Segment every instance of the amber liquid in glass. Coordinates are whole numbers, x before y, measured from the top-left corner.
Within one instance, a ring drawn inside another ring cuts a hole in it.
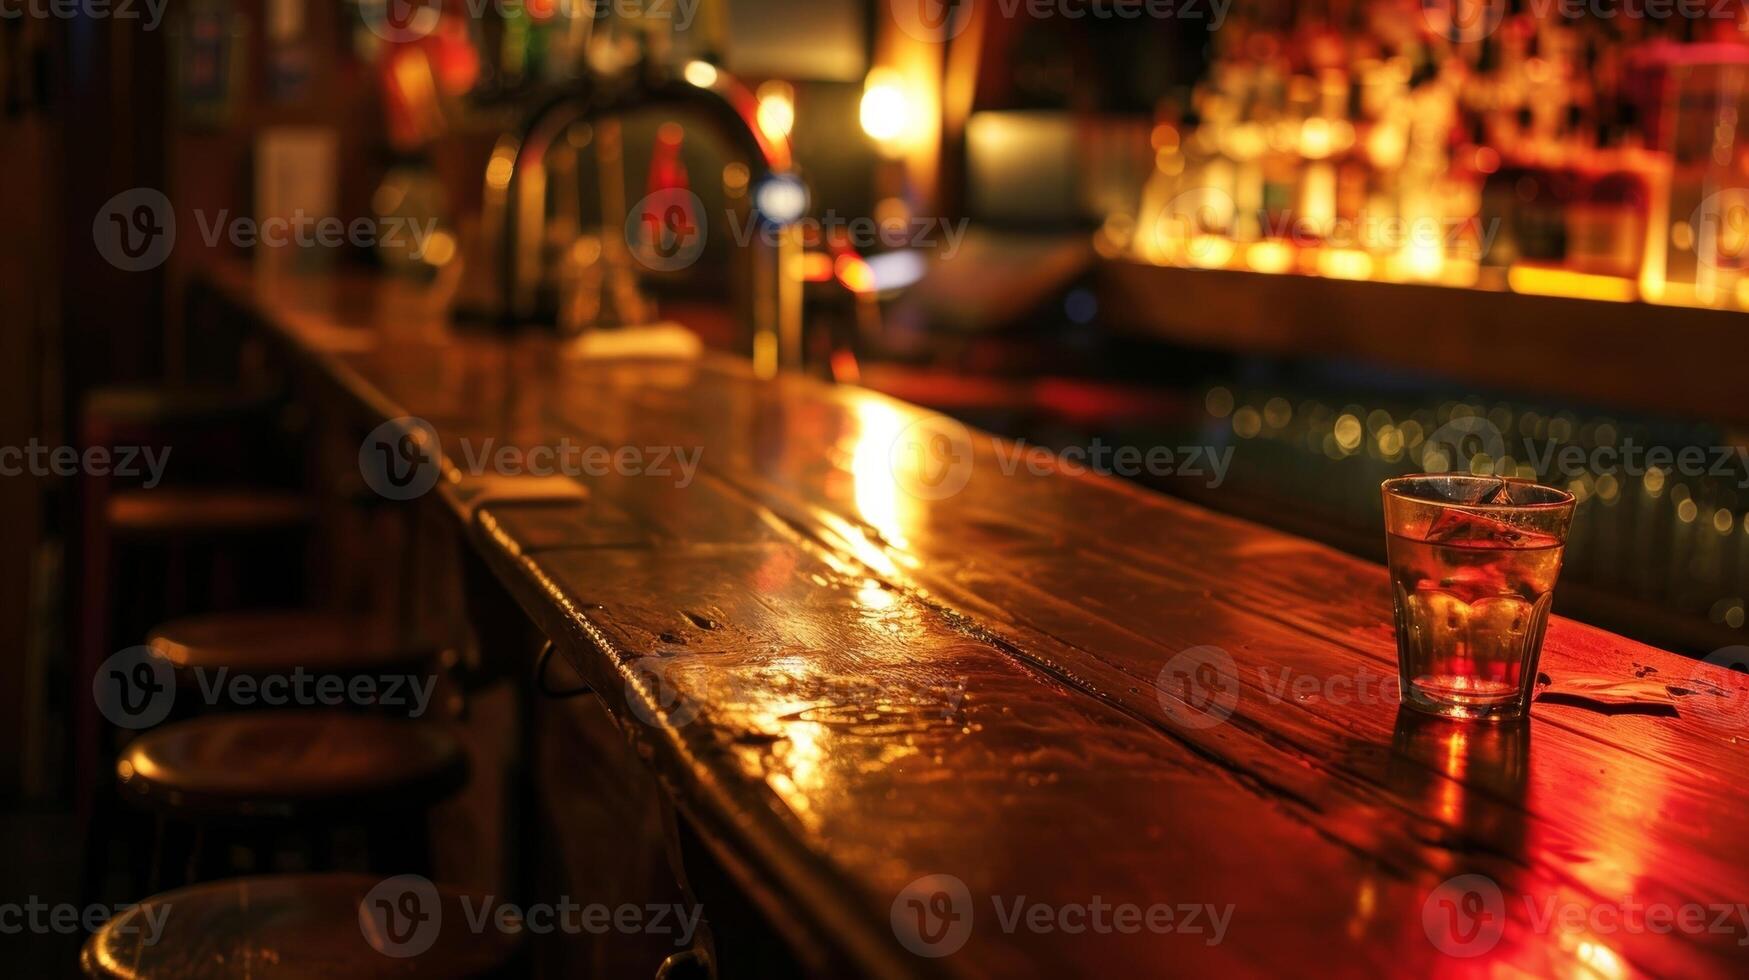
[[[1563,543],[1555,537],[1506,525],[1475,514],[1453,510],[1435,520],[1422,541],[1391,533],[1387,539],[1404,695],[1415,707],[1455,717],[1515,717],[1527,701],[1562,559]]]

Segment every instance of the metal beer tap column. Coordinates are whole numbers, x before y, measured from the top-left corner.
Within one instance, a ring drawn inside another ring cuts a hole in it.
[[[646,62],[617,75],[591,73],[538,107],[520,128],[499,138],[486,166],[482,222],[490,284],[486,291],[486,317],[503,325],[546,323],[576,329],[601,308],[590,303],[555,304],[554,264],[547,257],[556,237],[566,237],[561,253],[572,251],[582,232],[554,226],[547,205],[547,192],[565,193],[563,177],[574,177],[565,163],[554,164],[555,149],[571,127],[586,122],[594,128],[603,219],[597,269],[588,284],[601,289],[601,307],[611,303],[621,320],[638,321],[646,312],[625,239],[626,197],[618,118],[631,111],[672,106],[710,127],[745,164],[748,179],[734,206],[750,209],[749,218],[770,225],[771,233],[752,235],[735,249],[730,301],[742,336],[751,338],[751,353],[761,377],[801,364],[801,237],[793,225],[807,205],[787,139],[763,133],[756,121],[757,100],[748,88],[720,68],[695,60],[676,76]]]

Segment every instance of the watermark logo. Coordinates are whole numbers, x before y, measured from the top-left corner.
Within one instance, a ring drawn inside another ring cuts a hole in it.
[[[436,30],[441,18],[440,3],[436,0],[428,3],[421,0],[361,0],[360,15],[367,29],[383,41],[391,43],[406,43],[422,39]]]
[[[634,22],[671,21],[675,30],[686,31],[694,22],[701,0],[553,0],[540,5],[546,10],[540,17],[552,16],[558,21],[568,23],[584,20]],[[383,41],[391,43],[409,43],[427,37],[438,28],[445,4],[440,0],[360,0],[360,16],[368,30]],[[478,22],[486,18],[506,22],[529,16],[527,11],[535,5],[526,0],[462,0],[448,5],[451,12]]]
[[[1230,720],[1240,700],[1240,684],[1237,666],[1232,657],[1220,646],[1206,645],[1186,649],[1172,657],[1163,667],[1156,678],[1156,694],[1163,711],[1176,725],[1195,730],[1212,728]]]
[[[1074,476],[1090,473],[1131,479],[1147,476],[1162,478],[1173,477],[1202,479],[1209,489],[1218,488],[1224,481],[1235,452],[1234,446],[1158,446],[1112,445],[1094,437],[1086,446],[1074,445],[1053,449],[1029,444],[1023,439],[1012,442],[995,442],[994,451],[999,469],[1004,476],[1012,476],[1023,468],[1035,477],[1059,473]]]
[[[297,208],[288,215],[257,218],[246,215],[234,215],[227,209],[210,212],[198,208],[194,213],[198,233],[206,248],[216,248],[222,240],[239,249],[269,248],[334,249],[349,246],[365,249],[383,247],[402,250],[413,260],[423,260],[433,239],[438,233],[438,218],[418,220],[402,216],[358,217],[349,221],[330,215],[316,214]]]
[[[1445,256],[1479,258],[1488,252],[1505,223],[1499,219],[1484,220],[1473,216],[1407,216],[1367,209],[1355,215],[1322,215],[1289,209],[1241,208],[1223,188],[1203,185],[1184,190],[1154,212],[1152,227],[1141,226],[1142,239],[1168,260],[1201,267],[1226,267],[1242,246],[1238,239],[1255,240],[1254,245],[1292,246],[1298,250],[1321,249],[1328,255],[1342,255],[1351,251],[1407,253],[1436,264]],[[1324,139],[1334,151],[1353,144],[1352,126],[1326,129]],[[1331,272],[1353,278],[1372,276],[1372,260],[1360,255],[1360,265],[1338,266]],[[1273,261],[1291,262],[1291,251]]]
[[[176,218],[170,202],[165,194],[155,188],[139,187],[114,195],[100,208],[93,222],[92,231],[95,245],[100,255],[113,266],[126,272],[139,272],[156,268],[168,258],[176,239]]]
[[[950,260],[957,255],[970,228],[970,219],[912,215],[882,219],[844,214],[830,208],[817,216],[799,213],[791,203],[782,220],[770,216],[773,208],[762,206],[758,214],[740,215],[732,211],[727,213],[725,222],[732,240],[742,248],[758,242],[770,248],[779,246],[786,229],[798,229],[805,242],[830,242],[849,246],[860,253],[909,248],[919,251],[931,251],[941,260]]]
[[[1740,269],[1749,255],[1749,188],[1727,188],[1709,195],[1698,204],[1690,218],[1696,259],[1699,264],[1716,271]]]
[[[641,721],[654,727],[682,727],[696,719],[699,713],[699,704],[683,694],[668,675],[672,667],[666,660],[645,657],[630,664],[626,685],[626,697],[631,710]]]
[[[156,945],[162,937],[165,924],[173,908],[173,903],[156,901],[139,905],[129,903],[115,906],[50,903],[33,894],[23,902],[0,903],[0,935],[14,935],[26,933],[35,935],[93,933],[115,919],[114,932],[126,936],[140,935],[140,944],[148,947]]]
[[[931,874],[914,880],[899,893],[891,906],[890,919],[895,936],[906,949],[919,956],[937,958],[951,955],[963,947],[970,938],[974,922],[973,899],[964,881],[950,874]]]
[[[192,669],[193,686],[179,685],[173,664],[159,651],[147,645],[125,648],[106,659],[93,676],[92,689],[95,702],[103,717],[118,727],[137,730],[155,726],[169,716],[180,696],[193,696],[206,706],[330,707],[357,706],[405,709],[405,717],[418,718],[428,711],[435,691],[436,675],[314,673],[297,666],[288,673],[266,674],[234,673],[227,667]]]
[[[1496,472],[1503,460],[1510,458],[1525,464],[1547,481],[1574,480],[1582,477],[1623,476],[1641,478],[1656,474],[1661,479],[1676,476],[1731,480],[1740,488],[1749,488],[1749,447],[1737,445],[1685,446],[1646,445],[1628,436],[1589,447],[1555,438],[1539,439],[1528,437],[1510,444],[1500,428],[1486,417],[1476,414],[1455,416],[1428,435],[1419,449],[1422,471],[1433,473],[1453,471],[1481,474]]]
[[[418,875],[400,875],[383,880],[368,891],[359,902],[358,919],[362,934],[371,947],[384,955],[396,958],[406,958],[420,955],[430,949],[437,939],[442,927],[442,903],[436,887],[430,880]]]
[[[974,0],[890,0],[889,5],[896,27],[915,40],[927,43],[951,41],[965,31],[972,17]]]
[[[1491,879],[1481,874],[1465,874],[1448,879],[1432,890],[1424,902],[1422,916],[1424,931],[1434,946],[1447,955],[1463,958],[1475,957],[1487,953],[1497,945],[1503,935],[1506,922],[1505,899],[1500,887]]]
[[[1186,258],[1194,264],[1219,264],[1226,246],[1226,236],[1232,228],[1238,212],[1237,205],[1231,196],[1218,188],[1201,186],[1181,192],[1164,206],[1158,216],[1156,232],[1163,240],[1182,242]]]
[[[1077,22],[1088,20],[1103,21],[1177,20],[1206,21],[1209,31],[1220,29],[1232,4],[1232,0],[957,0],[891,0],[890,6],[896,27],[911,37],[922,42],[945,42],[957,37],[969,24],[975,2],[985,3],[985,8],[991,15],[1007,19],[1022,17],[1037,21],[1058,20]]]
[[[176,682],[173,665],[154,648],[144,645],[125,648],[111,655],[100,664],[92,679],[93,697],[101,715],[112,724],[120,728],[135,730],[149,728],[165,721],[174,706]]]
[[[209,249],[226,242],[237,249],[334,248],[349,246],[366,249],[385,247],[403,250],[414,259],[422,259],[439,231],[437,218],[418,220],[400,216],[376,218],[358,217],[350,221],[297,209],[288,215],[260,218],[233,214],[227,209],[212,211],[197,208],[193,213],[200,240]],[[127,272],[144,272],[164,264],[176,244],[178,227],[174,206],[161,191],[151,188],[136,188],[111,197],[93,219],[93,240],[100,255],[114,267]]]
[[[668,272],[687,268],[696,262],[704,250],[708,231],[708,221],[702,201],[692,192],[677,187],[653,192],[639,200],[628,212],[625,227],[626,240],[632,255],[640,263],[653,271]]]
[[[1574,444],[1561,445],[1551,438],[1540,445],[1527,438],[1524,443],[1525,457],[1535,471],[1551,477],[1574,479],[1587,476],[1619,475],[1644,479],[1655,471],[1665,478],[1673,474],[1681,477],[1733,480],[1738,488],[1749,488],[1749,447],[1721,445],[1673,447],[1641,444],[1626,436],[1617,445],[1598,445],[1589,450]]]
[[[1170,659],[1156,677],[1156,695],[1166,716],[1181,727],[1196,730],[1212,728],[1230,720],[1242,698],[1242,672],[1232,656],[1219,646],[1206,645],[1186,649]],[[1268,704],[1322,704],[1336,706],[1358,705],[1392,707],[1402,704],[1401,682],[1397,673],[1361,665],[1358,669],[1328,674],[1295,671],[1291,668],[1256,665],[1253,696]]]
[[[1683,699],[1680,710],[1691,713],[1705,723],[1721,731],[1736,735],[1749,729],[1749,692],[1736,685],[1727,686],[1714,682],[1715,671],[1697,664],[1686,685],[1690,695]],[[1749,671],[1749,646],[1733,645],[1709,653],[1700,663],[1735,672]]]
[[[366,485],[384,498],[400,501],[415,499],[432,489],[440,475],[438,456],[440,442],[433,426],[423,419],[409,416],[390,420],[373,429],[361,444],[358,457],[361,474]]]
[[[1522,913],[1512,918],[1533,936],[1559,935],[1586,940],[1616,935],[1641,935],[1730,936],[1738,947],[1749,946],[1749,904],[1725,902],[1710,903],[1645,901],[1631,894],[1613,901],[1581,902],[1551,894],[1538,897],[1527,894],[1516,896],[1510,904],[1499,884],[1486,875],[1472,873],[1456,876],[1439,884],[1427,895],[1422,912],[1424,931],[1437,950],[1456,958],[1473,958],[1487,954],[1500,943],[1507,925],[1509,907]]]
[[[1471,460],[1483,457],[1492,462],[1502,460],[1506,449],[1505,439],[1499,428],[1483,416],[1472,415],[1453,418],[1428,435],[1422,447],[1422,465],[1425,472],[1471,471]]]
[[[990,895],[995,929],[1008,936],[1019,933],[1080,935],[1147,934],[1199,937],[1205,945],[1213,946],[1223,942],[1236,907],[1231,903],[1221,906],[1208,903],[1137,903],[1111,900],[1096,893],[1083,901],[1045,902],[1031,900],[1027,895]],[[946,957],[962,949],[972,934],[975,918],[973,896],[963,881],[954,875],[938,873],[916,879],[899,892],[890,908],[890,921],[896,938],[904,947],[919,956],[934,958]]]
[[[1491,35],[1499,26],[1505,16],[1505,0],[1421,0],[1422,14],[1425,23],[1432,32],[1450,41],[1460,43],[1477,42]]]
[[[464,436],[458,440],[460,463],[473,477],[486,475],[548,477],[561,476],[577,479],[612,475],[658,479],[672,479],[675,488],[687,488],[695,477],[702,459],[703,447],[622,445],[617,447],[580,443],[564,436],[555,443],[525,447],[512,444],[501,444],[489,437],[476,442]]]
[[[403,960],[429,952],[445,928],[460,928],[475,936],[497,933],[506,936],[564,934],[605,934],[611,932],[671,937],[674,947],[689,948],[701,924],[704,909],[700,905],[579,903],[566,894],[553,901],[519,905],[499,900],[495,895],[458,895],[450,910],[459,905],[462,918],[445,921],[443,899],[433,882],[419,875],[398,875],[379,882],[364,895],[357,906],[360,929],[369,946],[387,956]]]
[[[466,929],[477,936],[491,929],[510,936],[526,932],[536,935],[587,933],[597,935],[613,932],[673,937],[672,944],[680,949],[689,947],[702,919],[703,908],[699,905],[661,904],[638,905],[629,903],[612,906],[602,903],[577,903],[568,896],[560,896],[556,902],[539,902],[522,906],[499,901],[491,894],[478,899],[464,894],[460,899]]]
[[[1112,444],[1095,437],[1084,445],[1046,446],[1027,442],[991,439],[992,452],[986,458],[1003,478],[1024,474],[1035,477],[1096,475],[1130,479],[1143,477],[1197,479],[1210,489],[1222,486],[1236,450],[1231,446],[1147,446]],[[921,417],[906,425],[890,443],[888,465],[897,483],[910,495],[925,500],[945,499],[959,493],[968,483],[976,464],[973,435],[964,425],[944,416]]]
[[[0,476],[10,477],[28,475],[35,477],[112,476],[124,478],[144,477],[141,489],[154,489],[162,480],[172,447],[128,446],[89,446],[82,450],[72,446],[48,446],[33,437],[25,446],[0,446]]]
[[[910,215],[879,218],[846,214],[829,209],[819,215],[808,215],[809,195],[805,184],[791,175],[776,175],[763,180],[754,191],[755,208],[725,210],[716,226],[735,247],[779,248],[789,236],[811,245],[822,243],[847,247],[861,254],[900,249],[927,251],[946,261],[958,254],[970,229],[969,219]],[[673,187],[644,196],[629,210],[623,227],[627,249],[640,264],[655,272],[673,272],[693,266],[704,253],[713,226],[700,199],[690,191]]]
[[[154,31],[162,22],[169,0],[63,0],[0,0],[0,20],[13,20],[25,18],[92,21],[111,20],[140,22],[144,31]]]
[[[958,494],[969,482],[973,469],[974,451],[971,432],[962,424],[947,416],[924,416],[905,426],[895,437],[889,447],[888,461],[891,472],[902,489],[914,497],[925,500],[941,500]]]

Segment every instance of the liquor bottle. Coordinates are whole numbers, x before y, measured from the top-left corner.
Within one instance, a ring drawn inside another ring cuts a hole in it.
[[[1592,159],[1583,192],[1568,206],[1568,228],[1569,264],[1578,271],[1638,280],[1642,272],[1649,219],[1652,187],[1634,150],[1635,128],[1631,107],[1620,108],[1615,122],[1598,125],[1597,138],[1599,149]]]
[[[1518,250],[1517,260],[1539,264],[1558,265],[1565,259],[1566,235],[1560,177],[1548,145],[1536,135],[1533,111],[1526,106],[1518,114],[1519,144],[1513,166],[1502,168],[1502,175],[1512,180],[1513,202],[1511,221]]]

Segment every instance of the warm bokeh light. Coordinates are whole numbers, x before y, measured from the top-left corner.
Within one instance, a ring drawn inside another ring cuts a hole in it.
[[[719,72],[714,66],[704,61],[695,60],[687,63],[683,71],[683,76],[690,84],[702,88],[711,88],[716,84],[719,78]]]
[[[836,277],[844,287],[856,293],[864,293],[873,291],[875,287],[874,275],[867,262],[857,256],[846,254],[838,257],[835,264]]]
[[[1322,275],[1332,278],[1354,280],[1362,280],[1370,278],[1373,272],[1373,260],[1366,252],[1355,249],[1328,249],[1319,254],[1318,269]]]
[[[1283,273],[1292,270],[1295,259],[1295,251],[1291,245],[1278,241],[1264,241],[1251,244],[1246,251],[1246,264],[1254,271],[1265,273]]]
[[[868,74],[860,106],[860,120],[864,133],[879,142],[888,144],[899,143],[906,135],[912,121],[913,114],[909,98],[905,92],[903,79],[897,73],[887,69],[875,69]]]
[[[1626,302],[1636,298],[1636,286],[1632,280],[1609,276],[1595,275],[1561,269],[1519,265],[1508,271],[1508,284],[1513,291],[1521,293]]]
[[[756,113],[757,124],[768,140],[777,141],[789,136],[794,126],[796,117],[793,86],[781,80],[772,80],[761,84],[757,89],[758,107]]]

